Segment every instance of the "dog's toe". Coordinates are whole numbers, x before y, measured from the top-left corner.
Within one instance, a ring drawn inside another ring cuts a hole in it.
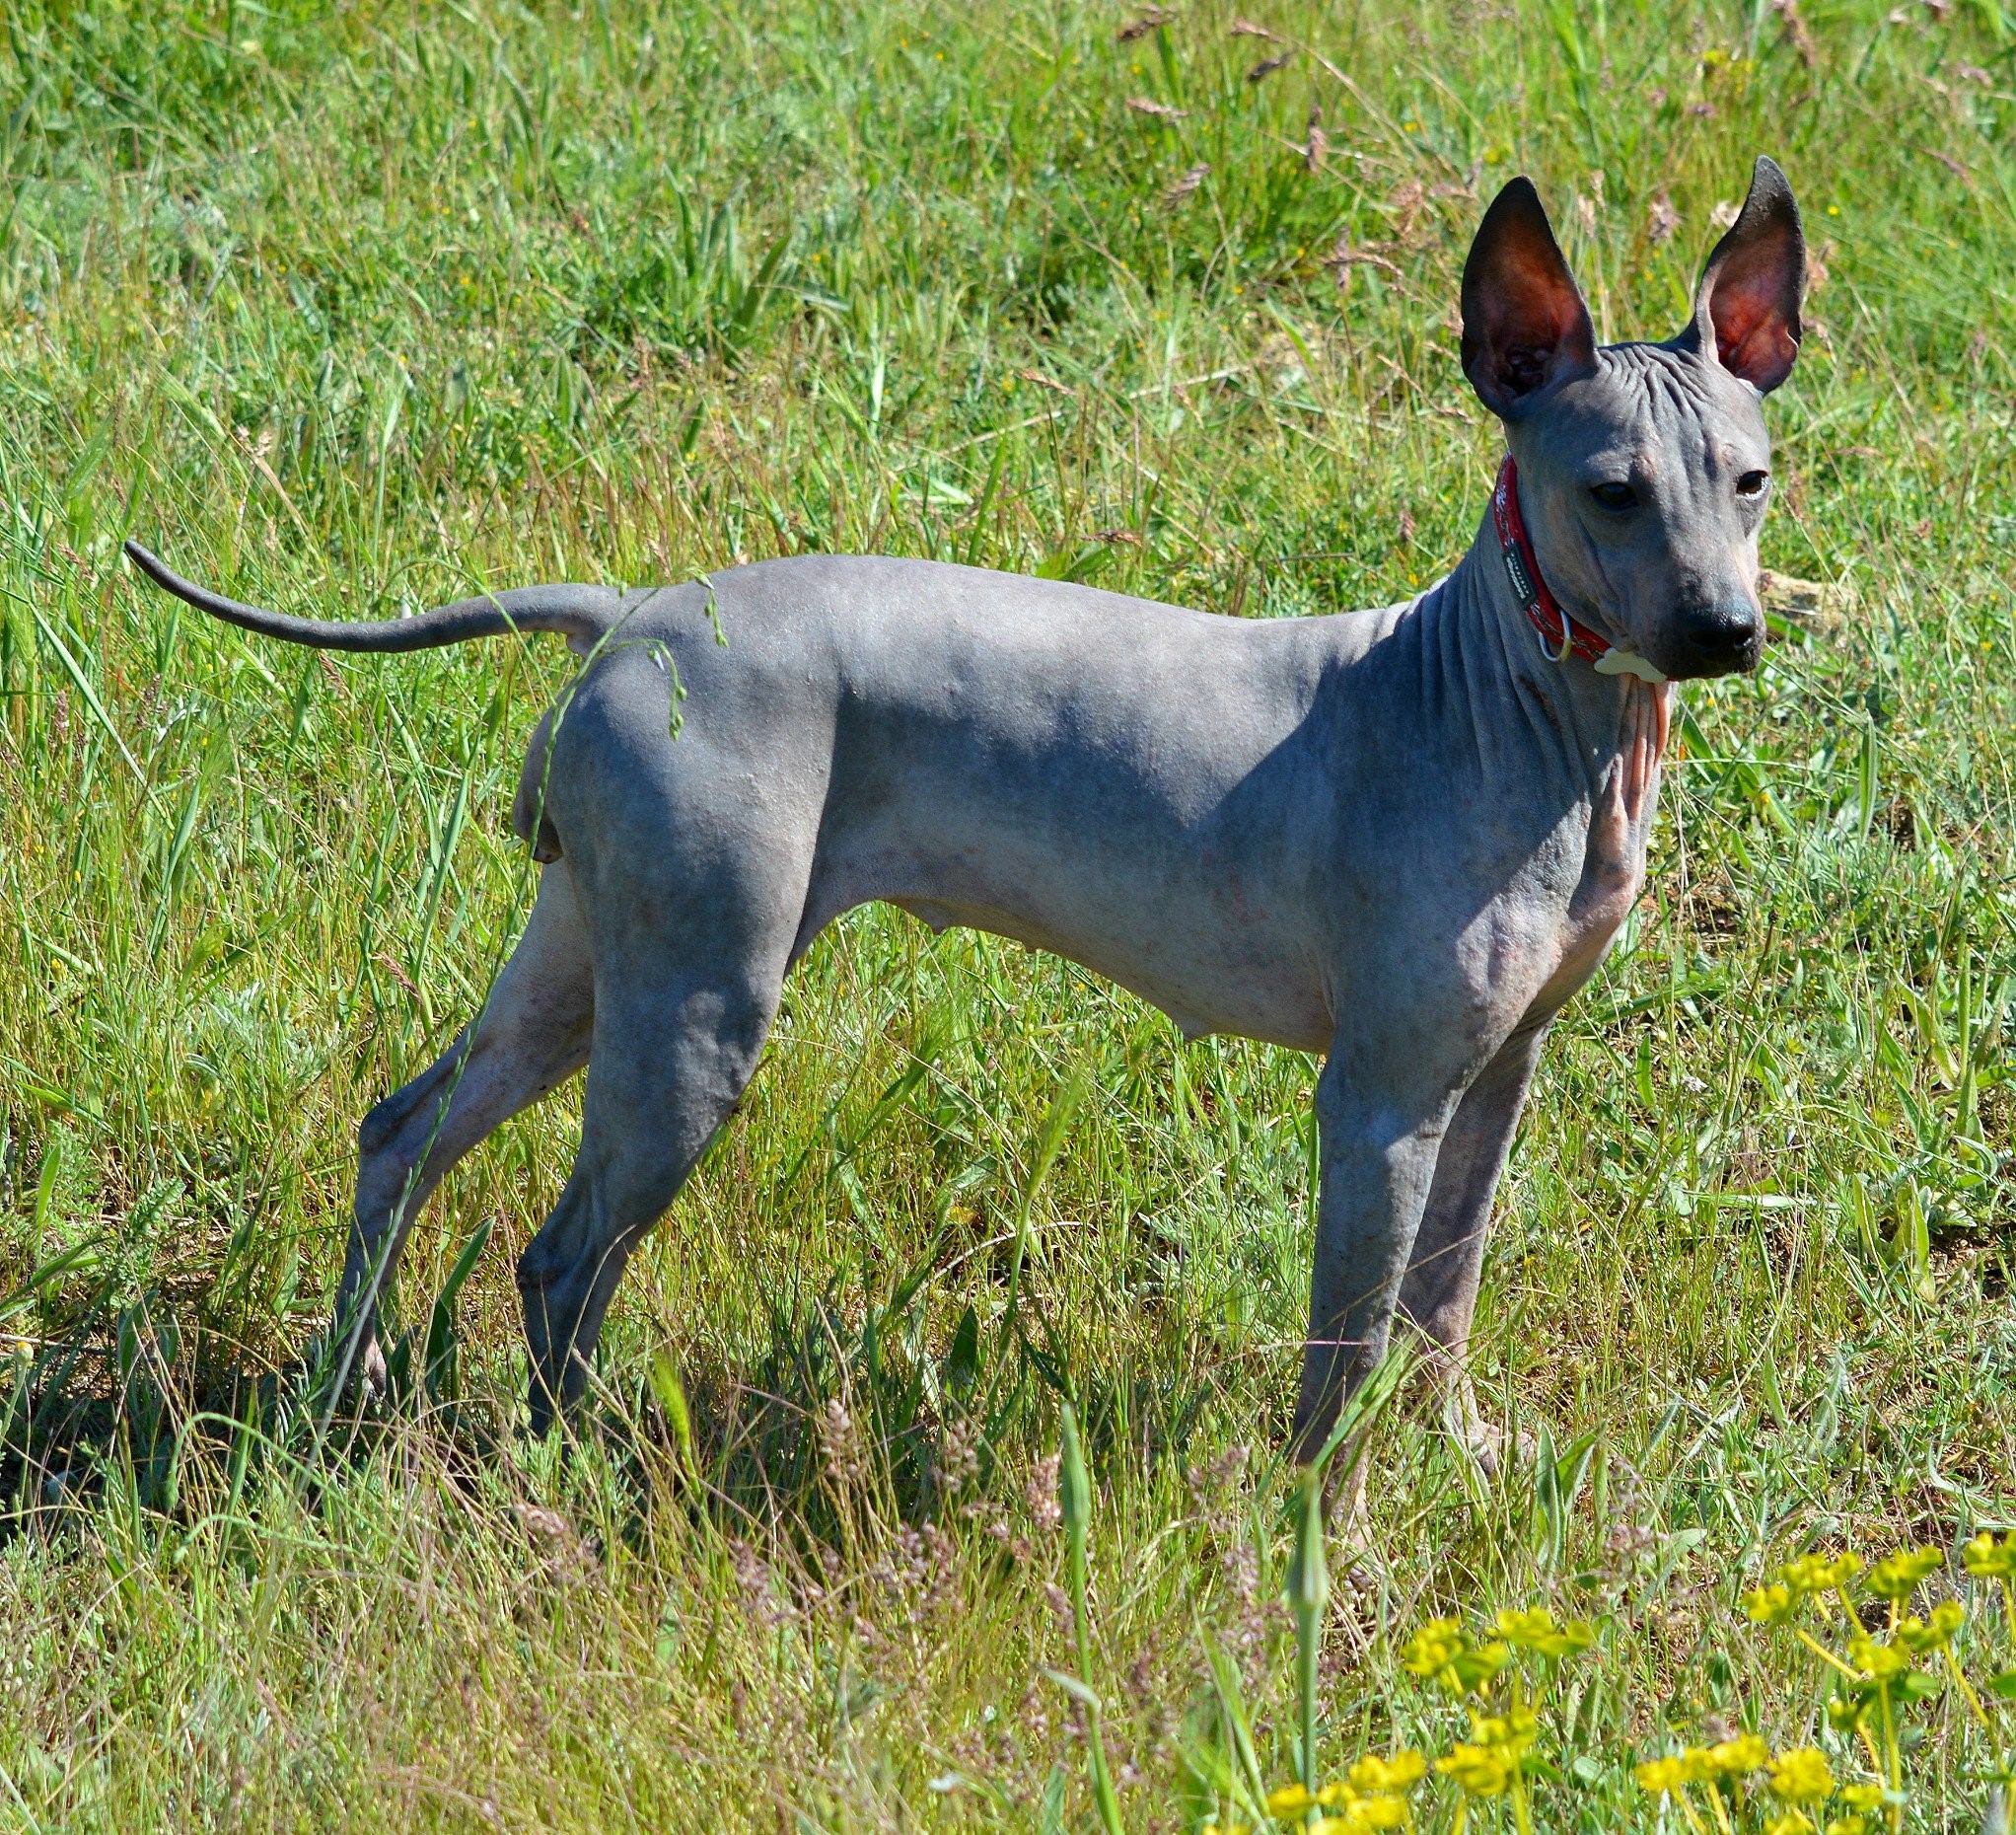
[[[1513,1433],[1473,1408],[1460,1411],[1448,1424],[1451,1433],[1485,1477],[1495,1479],[1511,1467],[1531,1464],[1538,1452],[1534,1435],[1523,1430]]]

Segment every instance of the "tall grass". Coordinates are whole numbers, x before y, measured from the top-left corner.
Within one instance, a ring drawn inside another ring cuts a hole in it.
[[[749,6],[27,5],[0,20],[0,1317],[14,1341],[0,1388],[0,1816],[23,1828],[254,1827],[1191,1827],[1448,1726],[1402,1653],[1422,1622],[1539,1604],[1596,1627],[1598,1655],[1564,1667],[1531,1798],[1546,1828],[1682,1827],[1633,1766],[1745,1729],[1855,1763],[1809,1651],[1738,1604],[1801,1549],[1942,1544],[2016,1515],[2010,1257],[2016,301],[2016,37],[1994,0],[1594,7],[1254,3],[1254,10]],[[1283,1445],[1307,1280],[1311,1064],[1232,1040],[1185,1046],[1163,1018],[1067,966],[872,910],[843,920],[800,971],[752,1095],[624,1284],[579,1446],[523,1442],[512,1259],[559,1188],[574,1117],[562,1096],[475,1155],[414,1233],[392,1403],[327,1427],[301,1357],[334,1286],[356,1117],[454,1035],[524,917],[531,878],[504,817],[526,734],[562,664],[535,643],[370,664],[263,648],[142,592],[115,557],[129,532],[236,592],[295,610],[371,616],[534,578],[671,579],[781,551],[883,549],[1061,575],[1261,618],[1396,600],[1452,564],[1478,517],[1496,443],[1454,365],[1456,274],[1482,202],[1515,170],[1539,180],[1605,335],[1667,335],[1758,150],[1792,174],[1821,270],[1799,372],[1771,405],[1781,479],[1766,563],[1817,586],[1755,677],[1691,691],[1644,904],[1551,1042],[1499,1206],[1476,1356],[1482,1390],[1538,1454],[1484,1479],[1404,1389],[1373,1430],[1365,1533],[1331,1553],[1320,1614]],[[1979,1825],[1996,1746],[1952,1690],[1910,1722],[1908,1828]],[[1083,1491],[1057,1496],[1063,1403],[1072,1404]],[[1304,1707],[1290,1600],[1320,1637]],[[1425,1826],[1458,1814],[1446,1777],[1414,1794]]]

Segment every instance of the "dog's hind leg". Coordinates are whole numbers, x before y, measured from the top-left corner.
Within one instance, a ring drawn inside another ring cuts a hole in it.
[[[1466,1359],[1492,1205],[1547,1028],[1543,1023],[1513,1037],[1471,1085],[1451,1118],[1437,1157],[1433,1181],[1399,1300],[1399,1310],[1428,1341],[1430,1376],[1443,1388],[1452,1430],[1484,1469],[1495,1470],[1503,1452],[1504,1433],[1480,1416]]]
[[[517,1271],[532,1367],[530,1397],[535,1431],[545,1431],[556,1410],[570,1408],[583,1392],[607,1309],[633,1249],[674,1199],[716,1131],[736,1106],[756,1066],[780,997],[785,960],[761,951],[758,965],[721,965],[647,986],[627,985],[607,990],[597,1009],[580,1151],[560,1199],[520,1259]]]
[[[351,1367],[376,1383],[384,1365],[374,1335],[378,1299],[392,1277],[412,1220],[447,1171],[506,1120],[558,1086],[582,1066],[588,1058],[594,1005],[591,958],[567,866],[548,866],[525,930],[479,1014],[433,1064],[367,1114],[359,1128],[359,1167],[349,1245],[334,1315],[335,1334],[357,1334]]]

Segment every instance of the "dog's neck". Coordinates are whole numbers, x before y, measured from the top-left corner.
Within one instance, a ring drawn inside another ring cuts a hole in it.
[[[1487,504],[1470,550],[1449,576],[1421,602],[1434,601],[1453,637],[1463,645],[1466,675],[1478,673],[1508,693],[1551,750],[1573,755],[1594,789],[1630,740],[1633,697],[1671,697],[1671,687],[1652,688],[1628,675],[1602,674],[1579,654],[1552,661],[1508,576],[1498,536]]]

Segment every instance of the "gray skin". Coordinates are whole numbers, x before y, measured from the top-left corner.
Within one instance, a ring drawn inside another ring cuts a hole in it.
[[[1597,964],[1640,891],[1673,690],[1542,655],[1488,519],[1451,575],[1406,605],[1271,623],[1215,616],[1063,584],[907,559],[808,556],[760,563],[660,591],[535,587],[386,624],[291,620],[218,597],[131,550],[158,583],[236,624],[323,647],[386,653],[516,630],[560,630],[587,664],[532,744],[515,818],[545,869],[526,931],[481,1012],[433,1066],[367,1115],[336,1329],[376,1371],[375,1306],[412,1218],[446,1171],[503,1122],[588,1065],[582,1143],[561,1197],[519,1260],[536,1427],[581,1396],[605,1314],[630,1253],[671,1203],[755,1071],[789,967],[839,913],[880,898],[938,927],[965,923],[1070,957],[1156,1003],[1191,1037],[1227,1032],[1320,1054],[1321,1209],[1294,1443],[1305,1457],[1327,1440],[1342,1399],[1384,1353],[1397,1310],[1422,1331],[1476,1451],[1494,1455],[1462,1372],[1490,1207],[1546,1028]],[[1542,574],[1575,618],[1677,681],[1755,667],[1764,635],[1755,583],[1770,458],[1760,404],[1795,356],[1805,262],[1797,209],[1779,169],[1760,159],[1743,212],[1710,257],[1692,323],[1670,342],[1600,348],[1532,184],[1508,184],[1484,216],[1463,277],[1463,365],[1479,398],[1502,418]]]

